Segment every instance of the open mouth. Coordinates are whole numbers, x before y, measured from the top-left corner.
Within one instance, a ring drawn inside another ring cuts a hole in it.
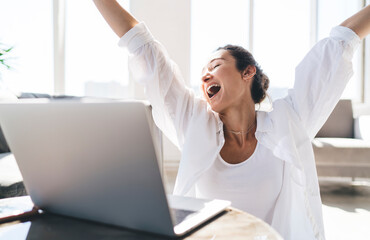
[[[210,85],[207,89],[207,93],[209,98],[211,99],[213,97],[220,91],[221,87],[221,86],[217,84],[214,84]]]

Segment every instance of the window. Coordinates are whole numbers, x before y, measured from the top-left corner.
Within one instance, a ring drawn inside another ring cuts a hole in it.
[[[327,0],[323,1],[319,1],[318,4],[318,40],[328,36],[332,27],[340,24],[347,18],[359,11],[362,7],[362,0],[354,0],[350,1],[344,0]],[[354,76],[352,77],[345,90],[341,98],[349,98],[357,102],[362,101],[362,71],[363,73],[362,64],[363,58],[362,54],[364,50],[360,47],[354,56],[353,61]]]
[[[293,87],[294,81],[295,68],[309,50],[310,48],[310,20],[311,15],[310,8],[310,0],[303,0],[299,1],[293,0],[259,0],[254,2],[254,14],[253,41],[253,53],[256,60],[269,78],[270,82],[269,95],[274,99],[282,97],[287,94],[287,89]]]
[[[364,79],[363,83],[364,87],[363,88],[364,102],[366,103],[370,103],[370,37],[367,37],[365,40],[365,46],[363,50],[365,59],[364,60],[363,66],[365,66],[364,69]],[[370,5],[370,0],[367,0],[365,4]]]
[[[5,0],[0,0],[0,42],[14,47],[11,55],[15,58],[12,62],[13,69],[8,71],[1,71],[3,82],[12,90],[14,91],[53,93],[53,32],[52,1],[36,0],[31,1],[25,0],[15,0],[11,1]]]
[[[103,97],[118,98],[123,98],[132,97],[129,90],[129,86],[127,62],[127,55],[124,49],[119,48],[117,44],[119,39],[107,24],[96,8],[92,1],[80,1],[68,0],[66,3],[66,26],[65,30],[66,38],[65,51],[66,67],[65,71],[66,75],[66,93],[70,95],[77,95]],[[128,10],[128,1],[119,2]]]
[[[228,44],[242,45],[243,47],[248,48],[249,18],[249,5],[248,1],[242,0],[231,0],[227,1],[221,0],[193,0],[191,3],[191,77],[190,85],[199,95],[200,89],[201,70],[207,62],[208,56],[219,47]]]
[[[207,0],[200,1],[192,0],[191,17],[192,26],[191,35],[191,84],[194,89],[199,90],[200,70],[206,60],[207,56],[219,46],[229,43],[240,45],[250,50],[261,67],[270,79],[269,95],[274,99],[284,97],[287,93],[287,89],[293,87],[294,81],[295,68],[314,44],[319,40],[329,36],[331,28],[339,24],[362,8],[363,0],[357,0],[350,1],[344,0],[329,0],[321,1],[303,0],[299,1],[293,0],[251,0],[247,1],[235,0],[226,2]],[[359,49],[354,57],[354,70],[355,74],[346,88],[342,98],[350,98],[357,102],[362,101],[363,95],[370,94],[363,90],[365,85],[369,90],[370,80],[363,81],[363,73],[369,79],[370,74],[368,69],[363,69],[364,64],[364,49]],[[368,45],[366,55],[370,60],[370,53]]]
[[[120,98],[133,97],[133,84],[129,81],[126,52],[117,46],[118,39],[100,15],[91,1],[56,0],[51,1],[37,0],[32,1],[20,0],[0,0],[0,42],[14,47],[12,53],[15,58],[13,71],[1,71],[2,78],[10,88],[16,91],[40,92],[53,94],[58,86],[54,84],[54,75],[59,76],[58,69],[62,71],[61,83],[64,93],[72,95],[83,95]],[[191,0],[191,36],[190,85],[199,93],[199,87],[201,70],[210,54],[219,47],[229,43],[243,46],[251,51],[265,72],[271,78],[270,95],[275,99],[285,95],[287,89],[293,85],[295,67],[315,41],[328,36],[330,29],[357,11],[362,7],[364,0],[303,0],[299,1],[293,0]],[[345,91],[342,97],[362,101],[370,102],[370,71],[369,67],[370,57],[370,41],[368,37],[362,48],[357,51],[354,61],[355,74]],[[54,52],[53,41],[56,33],[61,32],[63,36],[62,61]],[[120,0],[120,4],[129,9],[129,1]],[[170,5],[162,4],[163,12],[170,11]],[[61,19],[53,16],[53,6],[55,11],[61,13]],[[153,21],[152,25],[160,27],[160,23]],[[146,1],[137,3],[139,8]],[[59,8],[65,5],[65,12]]]
[[[367,37],[365,40],[364,56],[365,56],[364,62],[363,66],[365,66],[364,73],[364,82],[363,80],[364,89],[363,87],[364,101],[366,103],[370,103],[370,37]],[[369,3],[370,5],[370,0]]]
[[[14,57],[14,70],[1,72],[2,78],[10,88],[16,92],[24,91],[54,94],[54,59],[63,67],[56,66],[62,70],[63,91],[58,92],[74,95],[84,95],[101,97],[122,98],[132,97],[128,78],[127,61],[127,54],[117,46],[119,38],[113,33],[91,1],[56,0],[52,1],[37,0],[33,1],[19,0],[10,1],[0,0],[0,42],[14,47],[12,53]],[[66,37],[61,39],[62,51],[61,55],[65,60],[55,59],[61,56],[54,56],[54,48],[59,47],[54,45],[54,38],[59,38],[58,33]],[[127,0],[119,2],[128,9],[130,4]],[[53,14],[53,4],[57,5],[56,10]],[[52,17],[57,11],[59,18]],[[65,13],[61,8],[66,7]]]

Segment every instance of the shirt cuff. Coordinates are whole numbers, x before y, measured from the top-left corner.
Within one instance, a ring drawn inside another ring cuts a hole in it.
[[[355,48],[359,45],[360,45],[361,41],[360,37],[351,29],[347,27],[341,26],[337,26],[331,29],[330,36],[333,38],[344,41],[345,42]]]
[[[118,46],[122,47],[127,49],[129,53],[132,53],[145,44],[152,41],[154,39],[148,28],[146,26],[144,22],[140,22],[140,23],[136,25],[132,28],[124,35],[121,38],[118,43]]]

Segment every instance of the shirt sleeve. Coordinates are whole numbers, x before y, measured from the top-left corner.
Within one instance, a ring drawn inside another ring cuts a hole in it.
[[[129,66],[130,72],[133,78],[144,85],[146,94],[152,106],[152,112],[154,120],[157,125],[171,141],[181,149],[184,142],[184,138],[191,115],[195,99],[192,91],[186,87],[184,81],[177,65],[172,61],[164,48],[159,42],[155,40],[150,32],[144,23],[139,23],[125,34],[119,41],[118,45],[127,49],[129,53]]]
[[[353,74],[352,61],[353,56],[356,49],[360,44],[361,40],[351,29],[341,26],[337,26],[332,29],[329,37],[318,42],[303,59],[296,68],[295,73],[295,81],[293,89],[290,89],[286,99],[290,103],[300,119],[310,138],[313,139],[327,119],[339,100],[347,83]]]

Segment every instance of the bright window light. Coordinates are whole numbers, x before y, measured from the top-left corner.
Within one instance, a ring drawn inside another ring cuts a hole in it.
[[[310,0],[303,0],[299,1],[295,0],[259,0],[254,2],[254,13],[253,52],[255,58],[270,80],[269,94],[274,99],[281,98],[287,94],[287,89],[293,87],[294,81],[295,68],[303,58],[310,48]]]
[[[76,95],[117,98],[126,98],[130,97],[127,63],[127,53],[117,45],[119,39],[110,28],[96,8],[92,1],[82,1],[66,0],[66,7],[66,93],[70,95]],[[129,10],[129,1],[121,1],[120,4]]]
[[[249,17],[249,2],[244,0],[230,0],[226,1],[222,0],[192,0],[191,5],[191,85],[198,94],[200,93],[200,87],[201,71],[211,53],[221,46],[228,44],[233,44],[240,45],[246,48],[248,47]]]
[[[30,92],[53,93],[53,32],[52,1],[36,0],[31,1],[27,0],[0,0],[0,43],[4,43],[10,46],[15,46],[10,55],[14,58],[11,64],[14,69],[8,70],[0,69],[0,73],[4,82],[9,88],[15,92]]]
[[[331,28],[342,23],[346,19],[354,14],[360,10],[362,6],[362,0],[328,0],[324,1],[319,1],[318,10],[318,38],[321,39],[328,36],[330,32]],[[346,88],[341,98],[349,98],[355,101],[361,101],[361,61],[361,57],[362,53],[360,49],[354,55],[353,61],[354,75],[351,79]]]

